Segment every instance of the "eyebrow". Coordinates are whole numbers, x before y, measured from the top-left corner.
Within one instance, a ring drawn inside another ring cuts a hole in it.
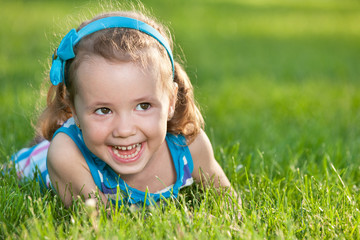
[[[114,105],[108,102],[95,102],[91,104],[87,106],[86,105],[86,109],[90,110],[100,107],[106,106],[110,106]]]
[[[91,110],[95,109],[99,107],[107,107],[107,106],[111,107],[115,104],[114,103],[106,102],[98,101],[100,102],[95,102],[90,105],[89,104],[86,108],[87,110]],[[154,96],[148,95],[150,96],[146,96],[134,99],[131,101],[136,103],[143,102],[159,102],[159,99],[152,97]]]
[[[147,96],[143,97],[137,98],[131,101],[136,102],[144,102],[144,101],[146,102],[151,101],[149,102],[158,101],[158,99],[151,96]]]

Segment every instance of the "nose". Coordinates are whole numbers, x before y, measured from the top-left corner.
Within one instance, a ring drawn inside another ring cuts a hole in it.
[[[128,138],[126,137],[132,136],[136,134],[136,125],[134,120],[131,114],[121,114],[114,118],[113,125],[113,129],[112,133],[113,137],[120,138]]]

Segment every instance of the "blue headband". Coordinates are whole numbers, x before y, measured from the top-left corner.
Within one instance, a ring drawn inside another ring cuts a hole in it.
[[[114,16],[100,19],[90,23],[81,29],[77,33],[75,29],[71,29],[69,33],[65,35],[65,36],[60,43],[59,47],[56,49],[54,54],[52,58],[52,65],[50,71],[50,80],[53,85],[57,85],[62,82],[64,82],[64,76],[65,64],[67,60],[75,58],[75,54],[73,50],[74,46],[84,37],[97,31],[109,28],[126,28],[135,29],[145,33],[151,36],[157,40],[166,50],[169,56],[172,66],[173,78],[174,76],[174,62],[172,52],[169,45],[163,36],[159,32],[149,25],[141,21],[135,19],[124,17]]]

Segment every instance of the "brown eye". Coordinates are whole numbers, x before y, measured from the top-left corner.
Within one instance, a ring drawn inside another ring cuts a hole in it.
[[[95,111],[95,113],[99,115],[104,115],[112,113],[110,112],[112,111],[108,108],[102,107],[104,108],[100,108]]]
[[[152,106],[148,103],[141,103],[136,106],[136,110],[142,111],[147,110]]]

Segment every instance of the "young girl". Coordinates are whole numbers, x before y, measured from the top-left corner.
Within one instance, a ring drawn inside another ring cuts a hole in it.
[[[33,177],[37,168],[41,173],[39,180],[55,190],[66,206],[71,206],[74,196],[93,198],[97,189],[104,203],[111,201],[129,204],[145,203],[149,205],[163,198],[177,197],[180,189],[193,183],[193,179],[197,181],[213,180],[216,187],[231,188],[229,181],[214,157],[212,148],[208,138],[202,129],[203,119],[194,101],[192,85],[182,66],[173,59],[171,38],[167,30],[150,18],[138,12],[112,12],[103,14],[81,24],[77,30],[73,29],[64,37],[53,55],[50,73],[51,86],[48,92],[47,105],[39,119],[38,129],[44,140],[30,148],[23,149],[16,154],[14,158],[18,174],[23,177]]]

